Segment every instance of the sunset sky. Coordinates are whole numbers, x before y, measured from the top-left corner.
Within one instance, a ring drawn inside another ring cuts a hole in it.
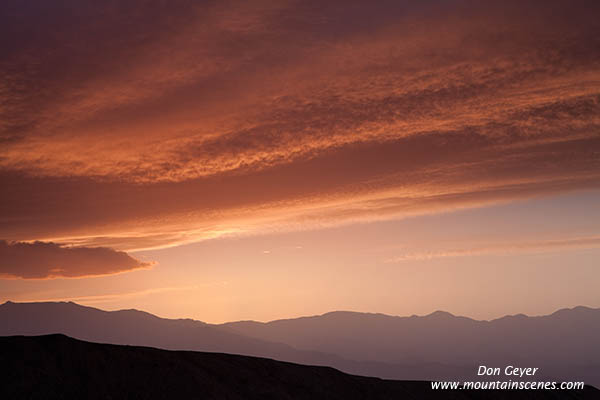
[[[517,313],[537,315],[576,305],[600,306],[600,1],[284,1],[94,1],[90,0],[28,1],[6,0],[0,8],[0,301],[72,301],[105,309],[137,308],[166,317],[182,317],[217,322],[245,319],[268,320],[346,310],[402,315],[425,314],[438,310],[484,319]]]

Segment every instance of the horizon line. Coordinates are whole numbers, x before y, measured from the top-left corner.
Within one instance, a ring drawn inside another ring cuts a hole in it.
[[[308,315],[286,318],[282,318],[266,321],[259,321],[250,319],[229,321],[220,323],[213,323],[187,317],[171,318],[163,317],[147,311],[134,308],[113,310],[107,310],[78,303],[71,300],[39,301],[18,301],[6,300],[0,307],[9,304],[73,304],[79,307],[92,309],[110,313],[128,311],[132,311],[149,314],[159,319],[172,320],[189,320],[215,326],[228,324],[250,322],[262,324],[267,324],[275,322],[322,317],[329,314],[340,313],[371,315],[375,315],[393,318],[424,318],[432,316],[435,314],[441,314],[456,318],[461,318],[471,320],[477,322],[494,322],[505,318],[518,317],[534,318],[547,317],[566,311],[573,311],[577,309],[596,310],[600,310],[600,307],[595,307],[584,305],[578,305],[571,307],[564,307],[547,314],[533,315],[528,315],[523,313],[511,314],[506,314],[500,317],[489,319],[477,319],[462,315],[457,315],[444,310],[437,310],[428,314],[420,315],[415,314],[409,315],[394,315],[377,312],[367,312],[347,310],[336,310],[325,312],[321,314]]]

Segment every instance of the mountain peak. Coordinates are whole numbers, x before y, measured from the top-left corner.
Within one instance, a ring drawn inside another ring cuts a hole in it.
[[[454,317],[456,316],[448,312],[440,310],[438,310],[424,316],[425,317],[443,318],[447,318]]]

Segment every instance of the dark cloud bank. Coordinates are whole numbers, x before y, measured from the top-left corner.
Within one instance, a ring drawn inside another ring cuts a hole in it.
[[[111,274],[149,267],[151,264],[137,260],[126,253],[103,247],[65,247],[55,243],[37,241],[32,243],[16,242],[9,242],[2,240],[0,244],[0,276],[30,279],[40,279],[62,277],[81,277]]]

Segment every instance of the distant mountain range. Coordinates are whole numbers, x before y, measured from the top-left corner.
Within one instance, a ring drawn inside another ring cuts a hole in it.
[[[150,346],[164,349],[220,352],[265,357],[304,364],[331,366],[348,373],[402,380],[482,379],[476,375],[477,366],[502,367],[509,365],[540,368],[535,379],[583,381],[600,388],[600,309],[581,307],[561,310],[547,316],[529,317],[523,315],[509,316],[490,321],[479,321],[442,312],[436,312],[427,316],[395,317],[386,315],[349,312],[333,312],[318,316],[275,321],[267,323],[246,321],[215,325],[187,319],[164,319],[141,311],[127,310],[108,312],[71,303],[7,303],[0,305],[0,336],[19,335],[38,335],[61,333],[78,339],[104,343]]]
[[[394,364],[407,363],[418,365],[433,363],[466,366],[476,365],[499,366],[514,365],[540,367],[540,372],[548,375],[575,378],[584,376],[600,385],[600,309],[576,307],[572,309],[564,309],[547,316],[533,317],[522,315],[508,316],[490,321],[479,321],[439,311],[426,316],[398,317],[384,315],[349,312],[333,312],[318,316],[259,323],[250,321],[229,323],[220,326],[227,328],[232,332],[268,341],[285,343],[299,349],[332,353],[350,359],[381,362]],[[399,378],[392,374],[380,374],[385,377]]]
[[[418,400],[441,399],[465,400],[494,399],[538,400],[553,399],[590,400],[599,398],[600,391],[589,386],[579,390],[560,391],[540,390],[433,390],[428,382],[395,381],[349,375],[331,368],[300,365],[260,358],[226,354],[179,351],[168,351],[145,347],[90,343],[73,339],[63,335],[0,337],[0,353],[2,357],[0,368],[3,383],[0,387],[0,398],[13,400],[92,399],[155,399],[276,400],[297,399],[316,400],[391,399]]]

